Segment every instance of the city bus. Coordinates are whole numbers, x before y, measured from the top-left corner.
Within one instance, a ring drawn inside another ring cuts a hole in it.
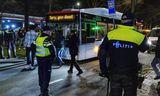
[[[0,14],[2,18],[2,24],[1,22],[2,26],[1,24],[2,30],[5,29],[14,29],[22,27],[24,27],[24,20],[25,16],[23,15],[18,14],[6,13],[0,13]],[[29,18],[29,24],[41,24],[44,19],[43,17],[29,16],[28,20]]]
[[[104,37],[107,33],[109,30],[113,29],[113,25],[116,25],[121,19],[122,13],[118,12],[113,16],[110,16],[108,13],[108,9],[104,8],[88,8],[84,9],[68,9],[56,12],[48,12],[46,19],[47,25],[51,27],[54,30],[59,29],[63,30],[63,35],[66,39],[67,42],[67,36],[71,30],[76,30],[78,35],[79,41],[79,53],[77,57],[78,62],[79,61],[93,58],[97,57],[97,54],[99,46],[101,43]],[[69,50],[66,43],[66,46],[64,47],[63,56],[62,54],[63,59],[65,59],[69,60],[70,58]],[[112,24],[113,22],[114,20],[114,24]]]

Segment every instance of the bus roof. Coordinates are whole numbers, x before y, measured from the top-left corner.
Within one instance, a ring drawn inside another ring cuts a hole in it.
[[[58,11],[52,12],[48,12],[48,14],[64,14],[75,13],[79,13],[78,9],[77,11],[73,10],[64,10],[62,11]]]
[[[118,12],[116,12],[115,16],[113,15],[109,15],[109,10],[106,8],[89,8],[85,9],[81,9],[80,12],[90,14],[104,17],[118,19],[116,20],[121,20],[122,13]]]

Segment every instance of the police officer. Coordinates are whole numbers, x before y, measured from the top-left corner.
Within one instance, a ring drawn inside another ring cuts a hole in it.
[[[108,76],[110,81],[111,92],[110,96],[122,96],[123,93],[123,96],[137,96],[137,92],[138,74],[138,53],[139,51],[143,52],[147,50],[148,48],[147,40],[145,36],[135,30],[133,26],[134,22],[134,16],[132,13],[128,12],[127,12],[122,15],[122,24],[124,25],[119,25],[118,28],[111,31],[108,34],[104,39],[101,45],[100,46],[99,55],[98,53],[100,60],[99,58],[100,63],[101,75],[106,76]],[[106,62],[106,57],[108,57],[110,58],[109,67],[107,67]],[[109,76],[107,75],[108,73],[109,71]]]
[[[0,59],[4,59],[4,53],[3,49],[4,39],[4,32],[0,30]]]
[[[42,93],[38,96],[49,96],[48,91],[49,82],[51,77],[51,65],[53,60],[55,56],[55,49],[53,44],[51,40],[51,32],[49,27],[47,26],[46,25],[43,29],[43,31],[41,35],[39,36],[38,37],[35,42],[35,46],[31,46],[33,47],[37,47],[35,48],[36,50],[36,54],[38,65],[38,70],[39,80],[39,84],[41,92]]]

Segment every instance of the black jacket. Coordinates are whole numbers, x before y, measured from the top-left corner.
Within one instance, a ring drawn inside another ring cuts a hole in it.
[[[155,56],[156,58],[160,58],[160,37],[158,37],[158,40],[156,45]]]
[[[138,55],[139,51],[143,52],[147,50],[149,48],[147,42],[147,40],[145,36],[139,33],[132,29],[132,27],[122,26],[119,27],[119,28],[112,31],[108,33],[108,34],[104,39],[101,45],[100,46],[99,54],[100,62],[101,66],[105,66],[101,69],[102,72],[106,72],[107,68],[105,65],[106,63],[106,58],[107,56],[110,57],[109,67],[110,72],[114,74],[133,74],[137,73],[138,69]]]
[[[56,48],[61,48],[64,43],[64,36],[60,34],[56,34],[56,35],[55,39],[54,44]]]
[[[78,47],[79,41],[78,37],[75,33],[71,33],[68,37],[68,44],[69,50],[71,55],[78,55]]]
[[[4,40],[4,32],[2,31],[0,31],[0,45],[2,45]]]

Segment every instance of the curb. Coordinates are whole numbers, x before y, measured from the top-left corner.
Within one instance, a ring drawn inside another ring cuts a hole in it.
[[[27,65],[25,62],[17,62],[19,63],[15,63],[13,64],[0,67],[0,71],[2,71],[14,68]]]

